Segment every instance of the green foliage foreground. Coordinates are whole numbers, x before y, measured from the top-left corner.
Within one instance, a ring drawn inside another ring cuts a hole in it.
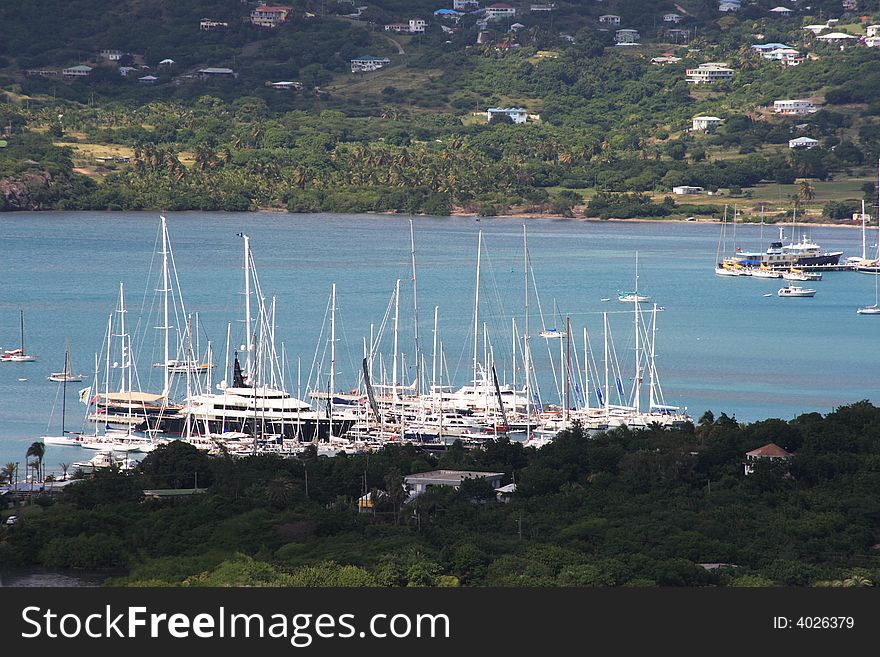
[[[454,444],[439,460],[410,446],[389,446],[375,454],[318,458],[313,450],[288,461],[275,456],[211,458],[181,442],[172,442],[147,457],[136,473],[104,472],[70,486],[55,504],[0,533],[0,563],[21,567],[128,568],[128,575],[109,581],[115,585],[203,586],[865,586],[880,579],[877,550],[880,521],[880,409],[865,401],[837,409],[828,415],[806,414],[787,422],[775,418],[746,425],[708,411],[697,424],[676,431],[617,429],[589,439],[577,426],[540,451],[502,440],[473,451]],[[482,481],[459,489],[435,489],[406,504],[397,491],[404,475],[439,467],[504,472],[519,488],[508,503],[498,503]],[[744,453],[772,441],[795,455],[789,462],[757,463],[754,475],[743,475]],[[193,486],[195,472],[203,494],[161,501],[143,499],[142,489]],[[367,489],[379,500],[374,513],[358,513],[356,500]]]

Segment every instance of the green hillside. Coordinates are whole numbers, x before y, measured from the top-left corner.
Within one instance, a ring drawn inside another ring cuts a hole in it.
[[[784,19],[768,12],[777,3],[758,1],[731,13],[719,13],[717,3],[620,0],[600,3],[555,2],[554,11],[532,12],[531,3],[515,2],[517,16],[480,25],[480,15],[466,14],[457,22],[432,15],[447,2],[374,0],[355,18],[357,2],[295,1],[285,22],[272,29],[250,24],[254,4],[235,0],[163,2],[157,0],[83,1],[34,0],[22,6],[0,5],[0,118],[8,145],[0,148],[0,208],[243,209],[283,206],[295,211],[520,212],[608,217],[718,215],[725,203],[737,203],[756,217],[763,204],[770,216],[786,214],[796,202],[812,219],[846,219],[864,196],[874,199],[875,162],[880,154],[880,48],[823,42],[802,26],[837,19],[828,29],[862,36],[880,15],[843,15],[840,2],[816,2]],[[685,82],[685,71],[707,62],[723,62],[735,72],[731,80],[699,86]],[[777,42],[792,46],[804,60],[796,67],[765,59],[749,46]],[[795,118],[773,114],[774,99],[811,99],[820,111]],[[524,125],[485,119],[489,107],[523,107],[530,116]],[[388,58],[389,63],[376,71],[352,73],[351,60],[365,55]],[[387,32],[383,25],[425,18],[425,34]],[[689,129],[696,115],[719,116],[721,127],[706,133]],[[638,29],[640,45],[615,46],[615,29]],[[698,186],[713,194],[678,198],[667,198],[675,185]],[[61,71],[78,64],[92,67],[87,76],[67,80]],[[235,76],[204,79],[200,69],[231,68]],[[789,149],[790,138],[816,138],[815,149]],[[619,15],[620,25],[598,22],[600,13]],[[198,29],[205,18],[227,25],[213,30]],[[281,81],[295,82],[297,88],[278,90],[268,85]],[[665,53],[678,59],[669,65],[651,62]],[[119,60],[101,58],[101,50],[119,50]],[[678,13],[680,23],[663,21],[668,13]]]

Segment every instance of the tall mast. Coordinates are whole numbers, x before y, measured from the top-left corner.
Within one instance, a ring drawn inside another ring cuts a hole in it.
[[[160,216],[161,221],[162,243],[162,251],[163,283],[162,287],[163,299],[163,316],[164,348],[163,387],[162,395],[167,401],[170,390],[170,377],[169,346],[170,336],[169,313],[169,301],[168,297],[169,291],[168,252],[166,217]],[[185,357],[184,362],[187,362]]]
[[[432,391],[434,391],[437,384],[437,352],[438,330],[439,310],[439,306],[435,306],[434,317],[433,339],[432,360],[432,377],[431,379]]]
[[[243,238],[244,262],[245,289],[244,293],[245,297],[245,332],[246,340],[245,344],[246,354],[246,362],[245,371],[250,379],[251,378],[252,358],[251,317],[251,311],[250,300],[251,296],[250,287],[250,257],[249,236],[243,233],[239,233]]]
[[[566,383],[565,412],[565,418],[567,421],[570,417],[570,404],[571,372],[571,324],[570,317],[566,317],[566,355],[564,381]]]
[[[529,339],[529,301],[528,252],[526,224],[523,225],[524,267],[524,343],[523,349],[526,403],[526,439],[530,438],[530,423],[531,403],[530,380],[530,362],[529,364],[530,353],[528,341]]]
[[[511,335],[512,353],[512,385],[514,392],[516,389],[516,360],[517,356],[516,352],[517,334],[515,316],[512,316],[512,331]]]
[[[333,282],[331,293],[331,352],[329,381],[331,394],[336,390],[335,383],[335,367],[336,354],[335,350],[336,334],[336,284]],[[328,399],[328,404],[332,402]]]
[[[650,391],[649,412],[653,410],[656,402],[655,395],[655,350],[656,334],[657,312],[657,304],[653,303],[652,322],[652,331],[650,352],[651,356],[649,373],[650,381]]]
[[[232,382],[229,373],[229,369],[230,365],[229,356],[231,337],[231,322],[228,322],[227,326],[226,349],[224,364],[224,388],[231,387]]]
[[[605,415],[607,420],[610,413],[610,405],[609,374],[609,369],[608,332],[608,325],[607,310],[603,315],[604,343],[604,390],[605,394],[604,405]]]
[[[412,276],[413,304],[414,326],[414,335],[416,362],[416,394],[421,395],[421,367],[420,363],[421,359],[420,351],[419,330],[419,318],[417,296],[417,289],[416,266],[414,238],[413,220],[410,219],[411,256]]]
[[[640,325],[639,316],[638,269],[638,252],[636,252],[636,265],[635,284],[634,307],[635,356],[634,385],[634,405],[636,413],[640,411],[640,385],[641,381],[640,372]],[[734,215],[734,227],[735,225],[735,219],[736,215]],[[735,246],[735,238],[734,240],[734,248]]]
[[[398,338],[399,310],[400,278],[396,280],[395,296],[394,324],[393,347],[392,386],[392,401],[397,400],[398,370]]]
[[[590,407],[589,397],[590,393],[588,344],[586,325],[583,329],[584,351],[584,387],[583,396],[586,411],[589,411]]]
[[[63,383],[62,388],[62,412],[61,435],[64,436],[66,432],[65,431],[66,397],[66,392],[67,380],[70,374],[69,340],[67,336],[66,341],[65,368],[65,372],[62,378]]]
[[[20,332],[21,354],[25,356],[24,343],[23,317],[23,309],[20,308]]]
[[[479,325],[478,318],[480,283],[480,262],[482,246],[483,233],[481,228],[478,238],[478,249],[476,263],[476,282],[474,312],[474,320],[473,329],[474,335],[473,358],[473,381],[474,391],[476,392],[477,381],[478,359]]]
[[[866,260],[866,230],[865,203],[863,198],[861,205],[861,216],[862,238],[862,260]]]
[[[880,159],[878,159],[878,209],[877,213],[878,219],[878,254],[877,256],[880,261]]]
[[[120,281],[120,292],[118,309],[117,311],[120,315],[121,358],[122,376],[122,392],[126,392],[126,383],[128,383],[129,398],[131,393],[129,364],[128,353],[128,349],[126,343],[125,314],[126,312],[124,304],[124,284]],[[129,411],[130,409],[130,398],[129,400]]]

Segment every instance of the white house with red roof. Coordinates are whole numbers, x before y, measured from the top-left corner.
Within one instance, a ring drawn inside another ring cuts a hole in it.
[[[793,455],[776,444],[771,442],[761,447],[746,453],[746,460],[744,464],[744,474],[749,475],[753,473],[756,463],[764,461],[774,462],[781,461],[787,461],[791,459]]]
[[[251,13],[251,23],[257,26],[274,28],[285,22],[292,11],[292,7],[288,6],[281,6],[259,5]]]

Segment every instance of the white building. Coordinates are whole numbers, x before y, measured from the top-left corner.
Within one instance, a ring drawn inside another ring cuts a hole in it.
[[[832,32],[832,33],[821,35],[816,37],[818,40],[829,43],[835,43],[844,44],[857,39],[856,36],[840,32]]]
[[[728,81],[734,78],[735,71],[722,63],[705,63],[694,69],[686,69],[686,82],[693,84],[702,84]]]
[[[555,10],[556,6],[552,3],[546,3],[542,4],[530,4],[530,12],[551,12]]]
[[[505,115],[510,117],[513,123],[525,123],[528,115],[526,108],[489,108],[487,111],[487,121],[491,123],[494,118],[501,115]]]
[[[880,35],[874,36],[865,38],[864,42],[867,47],[880,47]]]
[[[717,127],[722,123],[722,118],[711,116],[697,116],[692,119],[692,131],[709,131]]]
[[[663,22],[673,23],[677,24],[681,22],[682,16],[676,13],[668,13],[663,15]]]
[[[676,186],[672,188],[673,194],[678,195],[690,195],[701,194],[705,191],[703,187],[682,185],[683,186]]]
[[[866,36],[871,37],[880,36],[880,25],[870,25],[866,27]]]
[[[423,19],[410,19],[408,23],[410,33],[424,33],[426,30],[427,22]]]
[[[200,21],[199,29],[203,31],[209,31],[219,29],[225,29],[229,27],[227,22],[212,20],[214,19],[205,18]]]
[[[510,5],[503,3],[497,3],[487,7],[485,11],[487,19],[495,21],[496,20],[502,20],[515,18],[516,14],[516,9]]]
[[[791,48],[779,48],[766,52],[762,52],[762,58],[773,61],[780,61],[787,65],[792,66],[798,65],[804,61],[804,57],[798,50]]]
[[[100,58],[110,61],[118,61],[122,59],[123,53],[121,50],[113,49],[101,49],[99,53]]]
[[[614,25],[618,25],[622,22],[620,16],[614,15],[603,15],[598,18],[599,23]]]
[[[293,8],[289,6],[280,6],[258,5],[251,13],[251,23],[258,26],[265,27],[274,28],[285,22]]]
[[[406,487],[411,497],[424,493],[432,486],[452,487],[458,490],[461,486],[463,481],[467,479],[486,479],[493,490],[500,487],[504,473],[448,470],[436,470],[434,471],[411,474],[404,478]]]
[[[454,11],[467,12],[475,11],[479,9],[479,2],[476,0],[453,0],[453,7]]]
[[[733,12],[737,11],[741,8],[741,4],[739,1],[729,0],[725,0],[721,2],[720,1],[718,9],[721,12]]]
[[[824,24],[812,24],[803,27],[803,29],[811,32],[812,34],[817,35],[826,29],[828,29],[828,26]]]
[[[390,59],[386,58],[381,58],[367,55],[351,60],[351,73],[362,72],[368,72],[377,70],[390,63]]]
[[[798,137],[789,141],[789,148],[792,149],[804,148],[805,149],[810,149],[818,145],[818,141],[814,139],[807,137]]]
[[[780,17],[789,17],[793,13],[792,10],[782,6],[778,6],[768,11],[773,14]]]
[[[813,113],[817,111],[815,104],[811,101],[807,100],[778,100],[774,102],[773,109],[774,113],[785,115],[804,115]]]
[[[62,70],[62,76],[67,79],[72,79],[84,77],[88,77],[93,69],[86,65],[78,65],[71,67]]]
[[[618,29],[615,33],[614,41],[618,44],[635,44],[640,40],[640,36],[637,30],[631,29]]]

